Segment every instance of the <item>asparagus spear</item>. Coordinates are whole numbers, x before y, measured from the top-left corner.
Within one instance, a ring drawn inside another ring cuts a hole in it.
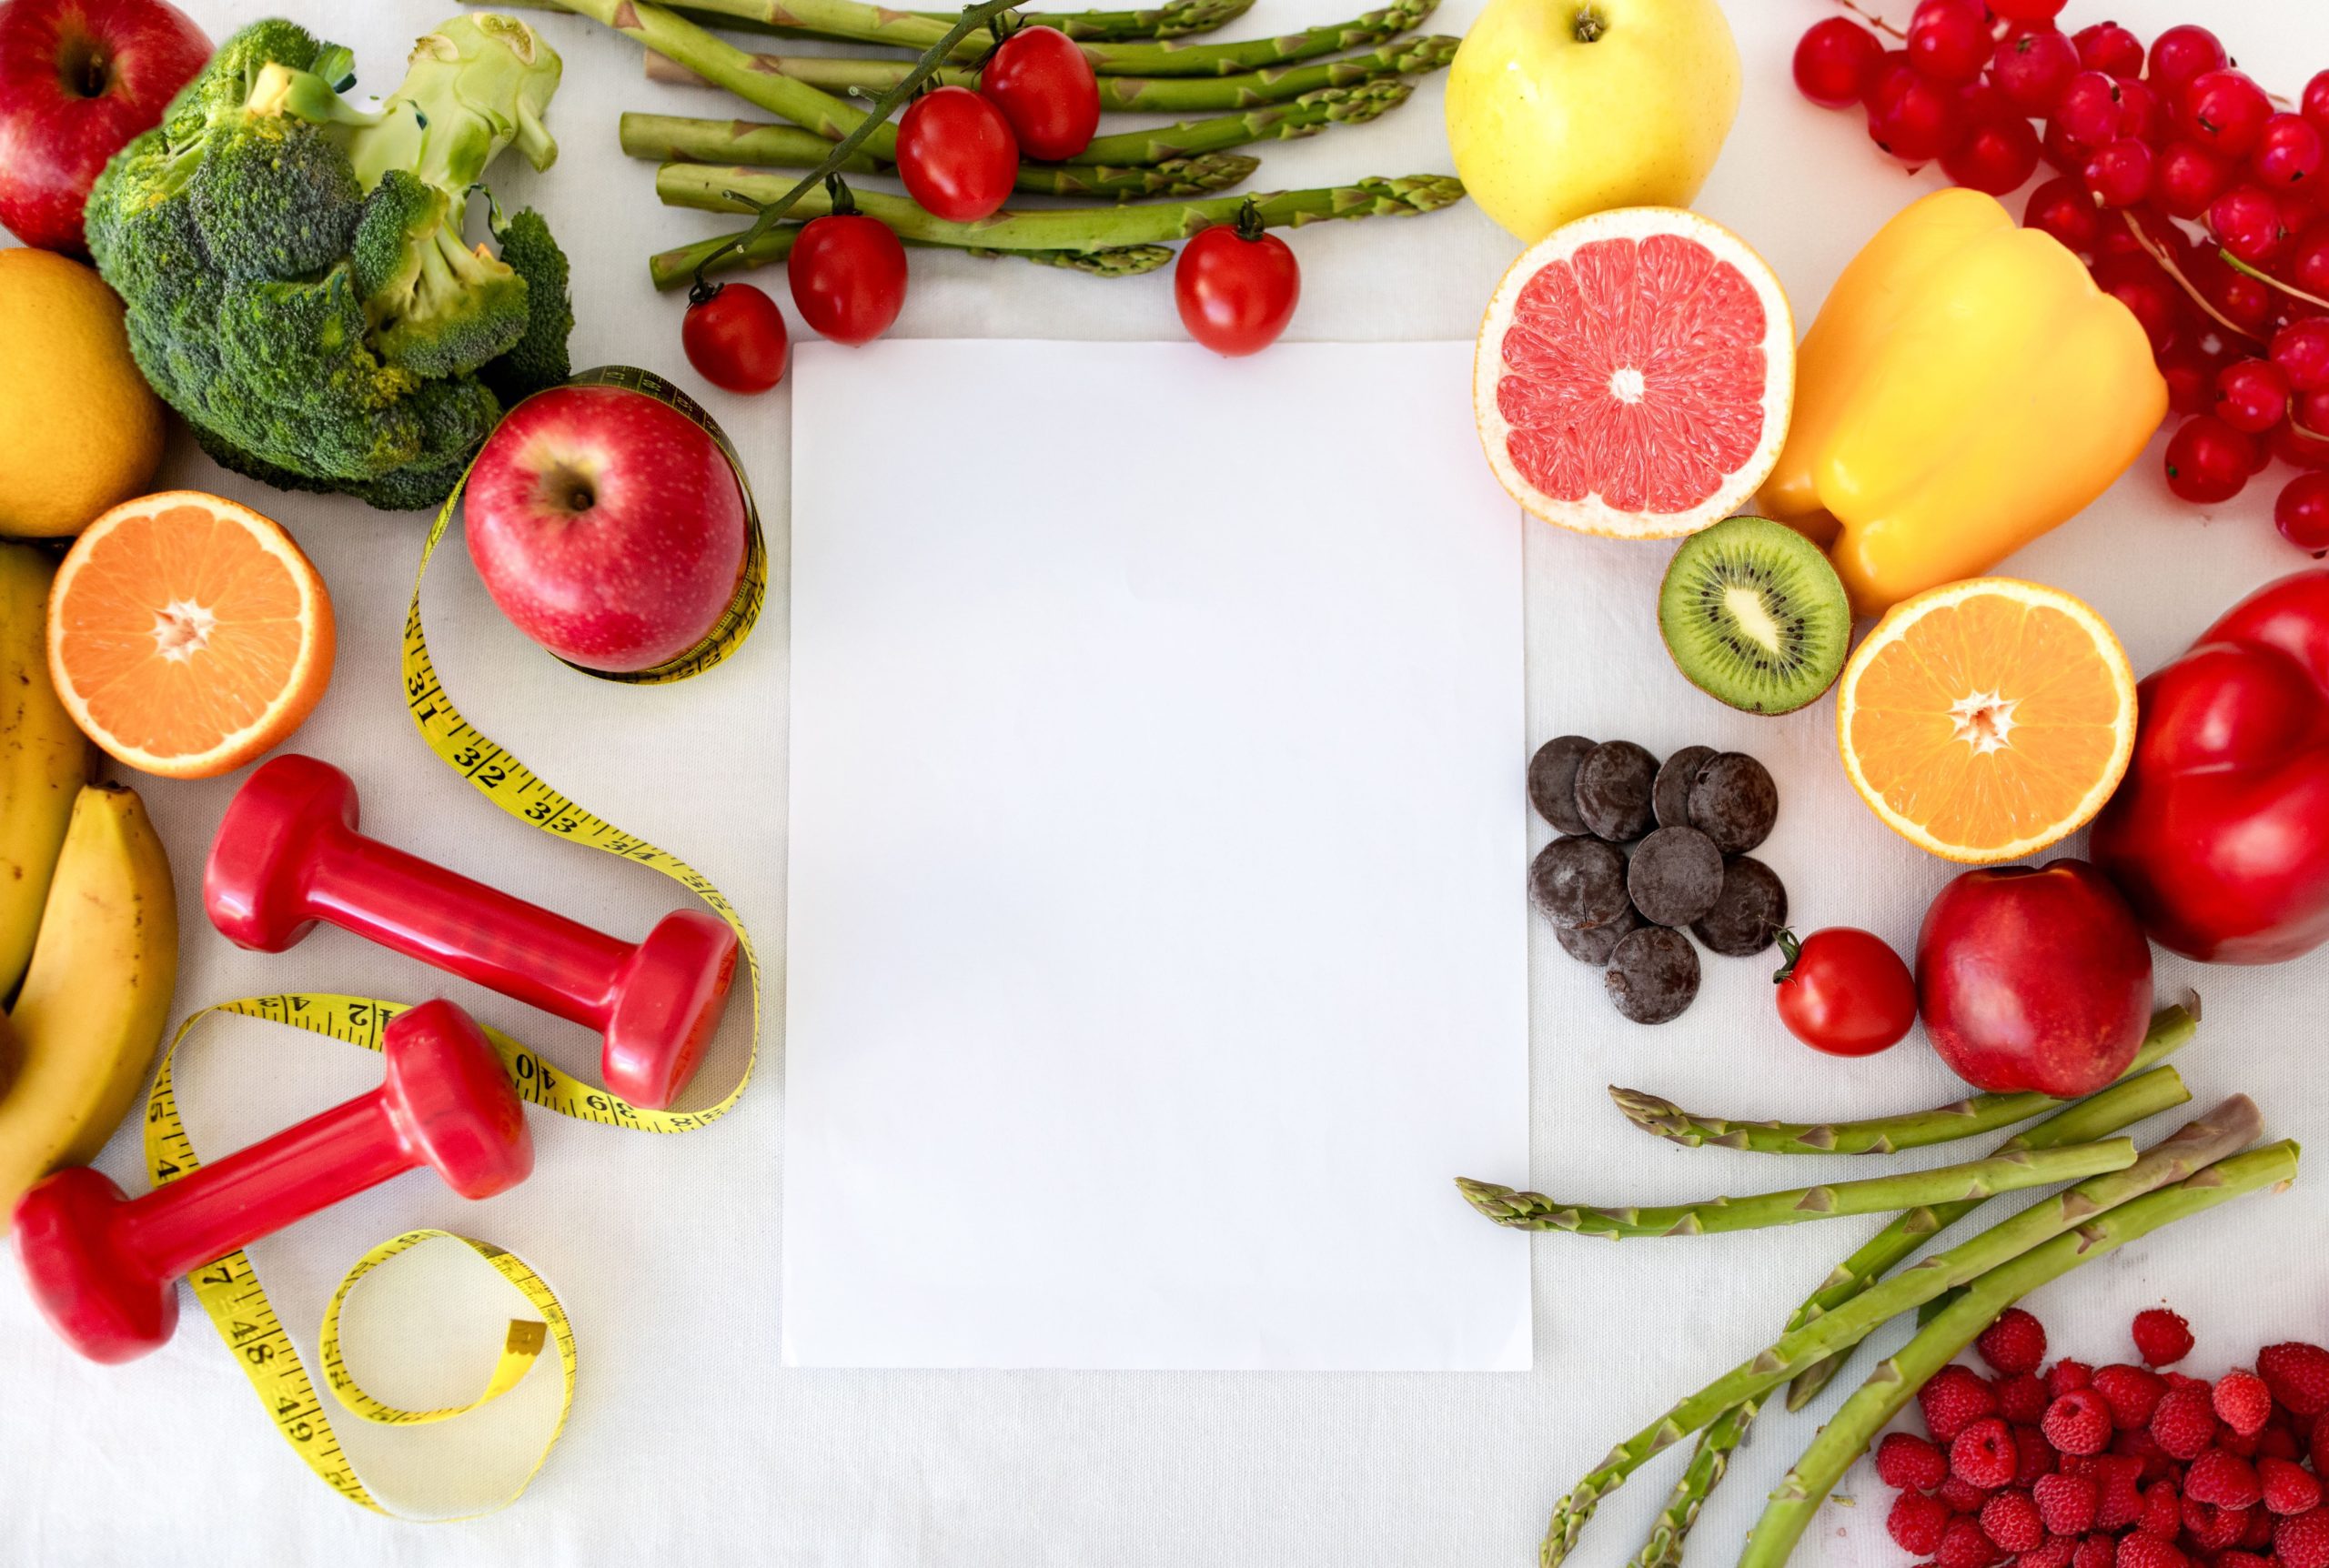
[[[1157,8],[1128,11],[1015,12],[1022,24],[1049,25],[1082,42],[1121,42],[1158,40],[1213,31],[1249,10],[1253,0],[1171,0]],[[810,38],[829,36],[813,30],[721,13],[694,3],[671,5],[670,9],[701,26],[787,37]],[[565,10],[560,0],[473,0],[502,9]],[[953,22],[956,12],[914,12],[913,15],[938,23],[941,30]]]
[[[621,146],[630,156],[685,161],[730,155],[724,161],[768,167],[814,168],[828,156],[833,145],[808,131],[786,126],[691,119],[626,113],[621,117]],[[1187,196],[1204,195],[1238,186],[1255,173],[1260,160],[1245,154],[1208,152],[1136,165],[1021,165],[1016,183],[1020,190],[1064,197]],[[893,166],[861,151],[844,159],[841,173],[890,173]]]
[[[1289,101],[1323,88],[1353,85],[1388,75],[1425,74],[1441,69],[1452,60],[1460,38],[1433,35],[1397,40],[1369,52],[1332,60],[1217,78],[1105,76],[1097,79],[1104,111],[1183,114],[1213,114]],[[735,53],[750,73],[800,81],[837,95],[869,94],[895,84],[906,64],[895,60]],[[751,101],[792,119],[790,112],[760,99],[728,76],[695,69],[681,58],[659,52],[649,55],[645,70],[650,80],[724,86]],[[943,85],[972,85],[975,75],[961,69],[944,69],[933,78]]]
[[[1233,42],[1182,43],[1178,42],[1085,43],[1082,51],[1097,74],[1171,76],[1227,75],[1306,60],[1383,42],[1417,26],[1431,13],[1437,0],[1389,0],[1385,6],[1355,18],[1276,36]],[[948,29],[948,22],[850,0],[691,0],[691,10],[721,17],[778,25],[821,36],[896,45],[919,51],[935,45]],[[953,46],[953,57],[966,62],[978,60],[992,45],[989,36],[973,35]],[[560,4],[585,9],[589,0],[559,0]]]
[[[2174,1069],[2159,1067],[2125,1076],[2117,1083],[2019,1132],[1995,1151],[2062,1147],[2106,1137],[2191,1099]],[[1760,1400],[1735,1407],[1701,1432],[1693,1455],[1662,1510],[1632,1568],[1673,1568],[1705,1499],[1720,1481],[1729,1452],[1743,1442],[1759,1407]],[[1786,1322],[1785,1332],[1792,1332],[1859,1294],[1937,1233],[1971,1212],[1977,1201],[1923,1207],[1905,1211],[1838,1267]],[[1789,1409],[1799,1409],[1843,1363],[1850,1352],[1838,1352],[1797,1373],[1790,1390]]]
[[[1927,1381],[1982,1332],[2000,1312],[2038,1287],[2161,1227],[2262,1188],[2286,1185],[2297,1174],[2298,1145],[2287,1140],[2220,1162],[2177,1184],[2110,1211],[1981,1276],[1951,1306],[1878,1367],[1818,1435],[1774,1493],[1747,1542],[1739,1568],[1780,1568],[1833,1486],[1880,1432]]]
[[[1307,94],[1287,106],[1267,106],[1221,118],[1100,136],[1068,164],[1119,169],[1165,164],[1266,139],[1292,139],[1314,135],[1329,125],[1364,123],[1400,105],[1412,94],[1412,85],[1396,76]],[[620,146],[628,156],[659,161],[678,160],[763,166],[812,167],[831,150],[831,144],[804,128],[741,120],[698,118],[627,112],[620,116]],[[890,166],[869,155],[853,155],[843,173],[878,172]]]
[[[1748,1400],[1759,1400],[1796,1371],[1851,1346],[1890,1320],[2077,1226],[2095,1214],[2178,1181],[2248,1145],[2261,1131],[2261,1114],[2245,1096],[2235,1096],[2123,1167],[2097,1174],[1945,1252],[1940,1253],[1797,1329],[1674,1406],[1637,1433],[1622,1442],[1557,1503],[1539,1558],[1546,1568],[1564,1559],[1598,1503],[1650,1458]]]
[[[2132,1141],[2122,1138],[2055,1150],[2013,1153],[1951,1166],[1735,1198],[1719,1197],[1686,1204],[1648,1207],[1591,1208],[1461,1177],[1457,1184],[1475,1208],[1501,1225],[1526,1230],[1560,1230],[1618,1239],[1726,1232],[1875,1212],[1890,1212],[1931,1203],[1969,1200],[2126,1169],[2136,1158]]]
[[[2038,1092],[1983,1093],[1927,1111],[1860,1121],[1824,1123],[1734,1121],[1683,1111],[1670,1101],[1639,1091],[1611,1087],[1608,1092],[1629,1121],[1643,1130],[1689,1147],[1712,1146],[1769,1153],[1853,1155],[1890,1153],[1978,1135],[2022,1121],[2065,1103]],[[2197,1025],[2197,997],[2155,1012],[2144,1040],[2129,1070],[2138,1070],[2159,1060],[2187,1040]]]
[[[1235,217],[1246,197],[1228,196],[1178,202],[1016,212],[1007,208],[973,224],[939,220],[906,198],[859,191],[854,196],[861,210],[890,226],[902,238],[981,251],[1097,251],[1175,241]],[[1437,210],[1461,199],[1462,186],[1451,176],[1416,176],[1396,178],[1369,176],[1343,186],[1266,194],[1251,197],[1265,226],[1291,227],[1326,219],[1411,215]],[[668,164],[658,171],[657,191],[668,204],[746,213],[774,181],[752,170]],[[651,274],[658,288],[684,284],[724,236],[660,253],[650,260]],[[715,271],[774,258],[757,242],[718,256]],[[805,220],[829,211],[829,198],[818,193],[804,196],[793,212]]]

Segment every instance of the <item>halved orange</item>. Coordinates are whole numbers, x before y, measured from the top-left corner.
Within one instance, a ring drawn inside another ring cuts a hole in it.
[[[48,654],[53,681],[68,713],[96,745],[127,766],[170,778],[205,778],[229,771],[281,742],[308,716],[328,681],[335,654],[335,623],[330,599],[316,569],[280,525],[235,502],[198,492],[175,490],[135,498],[103,514],[76,540],[55,578],[49,606]]]
[[[2025,857],[2072,833],[2098,812],[2124,775],[2132,751],[2136,715],[2135,680],[2122,646],[2104,620],[2082,601],[2052,588],[2016,579],[1987,577],[1948,584],[1909,598],[1889,611],[1849,659],[1839,686],[1838,727],[1842,761],[1856,789],[1880,820],[1931,853],[1961,862],[1993,863]]]

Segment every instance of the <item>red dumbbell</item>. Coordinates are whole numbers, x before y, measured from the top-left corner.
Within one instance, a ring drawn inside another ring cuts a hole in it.
[[[272,952],[287,950],[320,920],[603,1034],[602,1070],[608,1088],[634,1104],[659,1109],[672,1104],[697,1067],[722,1013],[739,953],[735,935],[725,924],[701,910],[674,910],[634,946],[360,834],[357,790],[347,773],[316,758],[287,753],[258,767],[230,803],[213,844],[205,874],[205,906],[217,929],[243,948]]]
[[[428,1165],[465,1199],[488,1198],[521,1181],[532,1170],[533,1151],[521,1102],[489,1041],[465,1012],[440,999],[398,1014],[383,1033],[383,1085],[131,1201],[105,1175],[86,1167],[67,1168],[45,1178],[18,1201],[13,1222],[16,1246],[36,1302],[56,1331],[85,1355],[105,1363],[128,1361],[166,1344],[177,1323],[176,1278],[392,1177]]]

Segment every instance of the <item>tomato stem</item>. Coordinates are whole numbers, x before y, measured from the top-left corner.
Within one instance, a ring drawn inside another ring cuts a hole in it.
[[[1241,240],[1250,243],[1259,241],[1266,230],[1255,200],[1248,196],[1239,208],[1234,220],[1236,234]]]
[[[838,173],[826,176],[825,186],[831,203],[830,216],[857,216],[858,209],[852,192]]]
[[[1783,963],[1773,974],[1773,984],[1783,984],[1791,979],[1800,957],[1800,943],[1790,929],[1781,928],[1776,935],[1775,940],[1783,956]]]
[[[827,177],[838,172],[862,143],[945,64],[957,44],[1012,7],[1013,0],[982,0],[966,7],[941,38],[923,53],[895,84],[875,99],[859,123],[839,140],[818,166],[808,173],[785,195],[765,205],[751,203],[757,214],[751,226],[709,251],[695,268],[692,289],[703,286],[704,273],[714,259],[731,250],[744,249],[774,230],[778,223],[804,196],[817,189]]]

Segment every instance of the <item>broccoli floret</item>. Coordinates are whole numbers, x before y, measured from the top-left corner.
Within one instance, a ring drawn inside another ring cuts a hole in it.
[[[130,343],[143,372],[220,462],[278,486],[346,490],[384,507],[428,506],[443,498],[501,411],[495,387],[515,387],[535,367],[562,362],[568,314],[562,255],[532,214],[507,259],[462,236],[468,198],[494,156],[514,141],[540,167],[555,155],[540,117],[560,75],[559,58],[523,22],[490,15],[455,18],[419,41],[405,82],[375,111],[357,109],[339,95],[352,85],[351,56],[286,21],[259,22],[233,35],[173,104],[159,126],[131,143],[106,169],[87,206],[91,252],[127,307]]]
[[[523,336],[504,354],[481,368],[479,377],[507,406],[566,380],[571,372],[569,342],[574,321],[569,291],[569,262],[539,214],[528,207],[496,226],[502,258],[527,284],[528,323]]]

